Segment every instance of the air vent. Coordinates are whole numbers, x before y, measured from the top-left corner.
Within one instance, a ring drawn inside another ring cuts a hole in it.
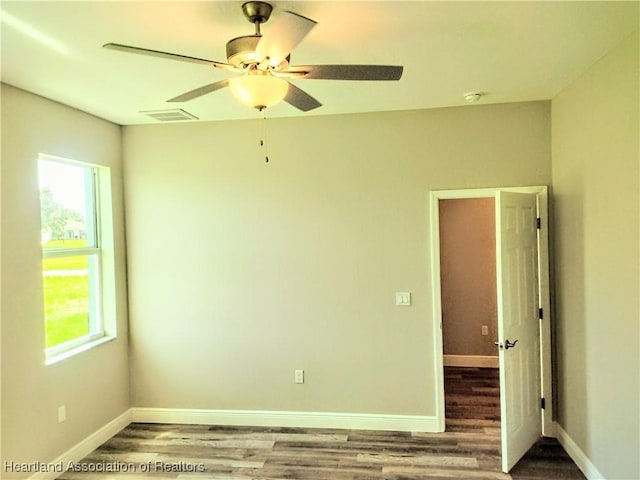
[[[173,109],[169,110],[165,110],[143,111],[139,112],[141,113],[162,122],[168,122],[190,120],[198,120],[198,117],[185,111],[181,109]]]

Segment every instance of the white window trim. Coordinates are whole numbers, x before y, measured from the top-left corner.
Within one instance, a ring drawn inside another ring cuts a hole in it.
[[[83,342],[64,349],[58,352],[54,351],[60,346],[48,348],[45,365],[52,365],[72,357],[101,345],[117,339],[115,335],[109,335],[103,332],[99,337],[98,334],[93,336],[79,337],[79,338],[61,345],[65,346],[77,341],[83,340]]]
[[[44,258],[52,258],[79,255],[95,256],[98,267],[98,273],[95,278],[96,283],[90,306],[94,316],[93,320],[94,332],[89,334],[49,348],[45,348],[45,365],[51,365],[103,344],[107,343],[117,338],[115,296],[115,270],[113,248],[113,222],[111,206],[111,184],[109,168],[45,154],[39,154],[39,159],[91,168],[93,197],[91,202],[95,218],[90,221],[95,239],[95,245],[86,247],[42,250]]]

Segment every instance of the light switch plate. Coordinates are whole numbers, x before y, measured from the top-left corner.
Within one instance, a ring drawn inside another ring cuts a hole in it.
[[[410,306],[411,304],[411,296],[410,292],[396,292],[396,306]]]

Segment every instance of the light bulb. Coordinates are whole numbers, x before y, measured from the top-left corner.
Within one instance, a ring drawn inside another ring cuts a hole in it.
[[[259,110],[275,105],[284,99],[288,90],[288,82],[280,78],[275,77],[269,73],[261,70],[253,69],[246,74],[242,76],[230,79],[229,86],[233,95],[241,102]]]

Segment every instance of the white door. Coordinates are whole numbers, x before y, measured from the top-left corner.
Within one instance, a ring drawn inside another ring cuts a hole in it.
[[[499,191],[496,195],[496,245],[498,312],[498,335],[500,376],[502,439],[502,470],[507,473],[542,435],[539,330],[539,319],[537,247],[537,216],[536,195]]]

